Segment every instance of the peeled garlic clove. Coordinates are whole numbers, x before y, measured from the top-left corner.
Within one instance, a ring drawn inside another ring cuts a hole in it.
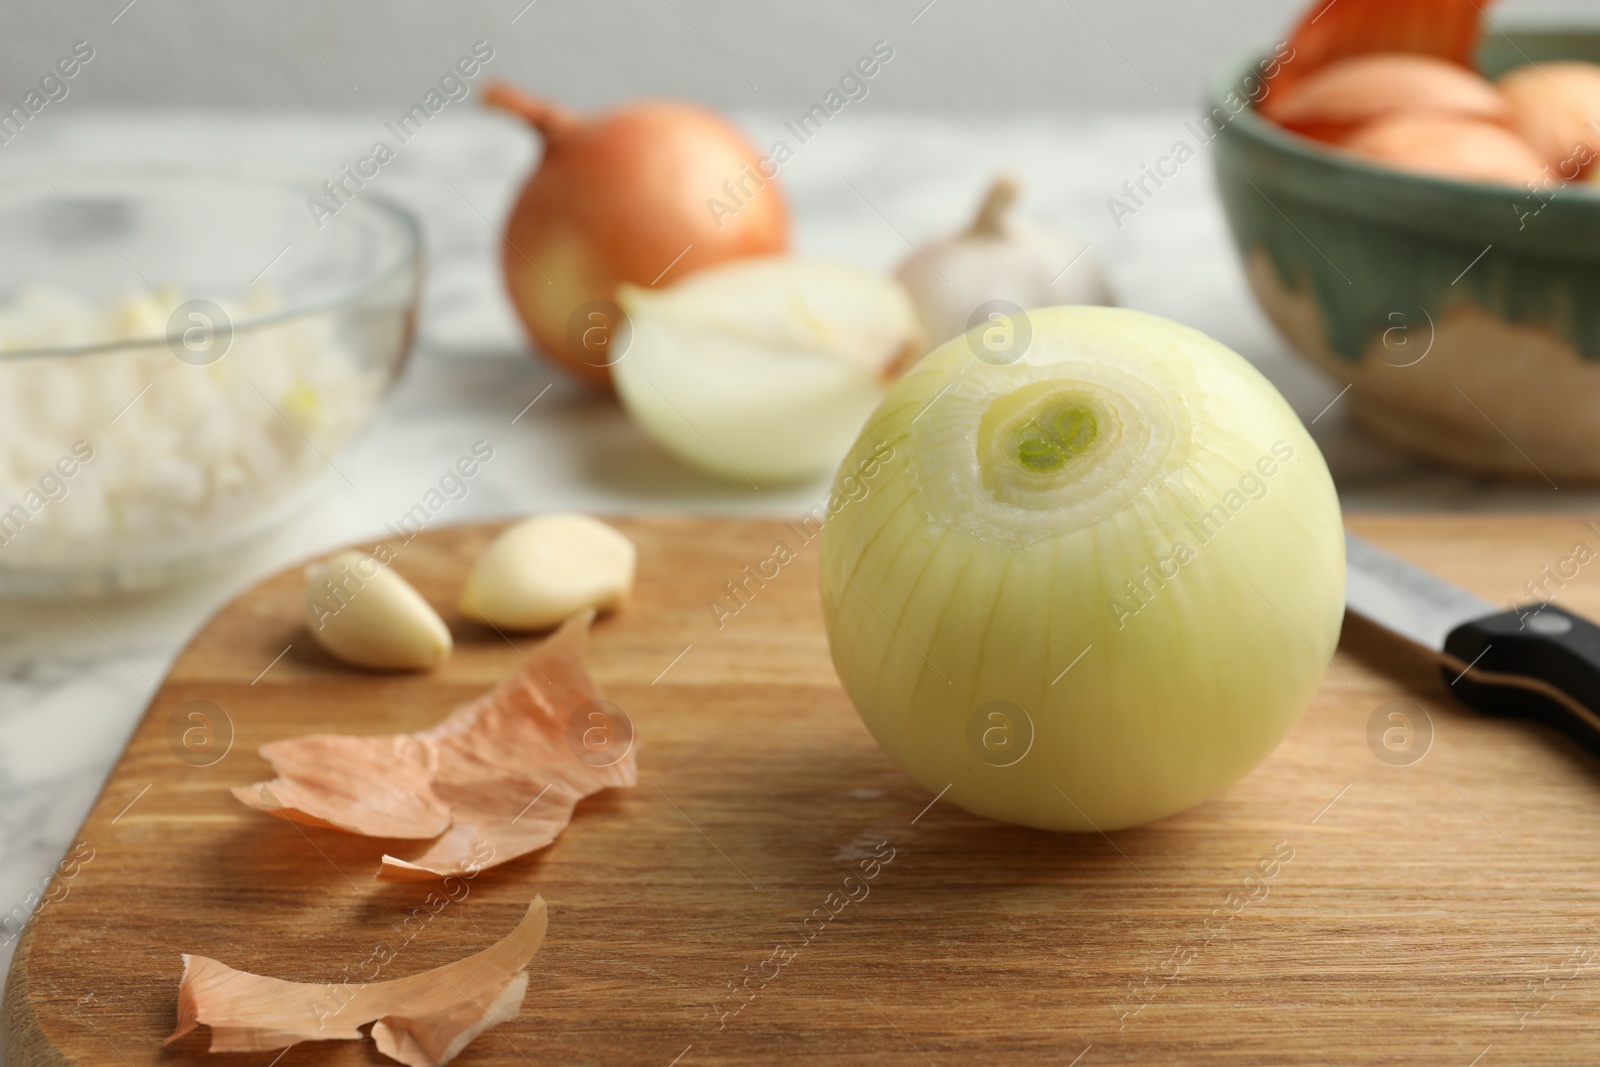
[[[623,286],[618,296],[631,325],[631,343],[612,368],[613,380],[629,413],[653,439],[684,462],[740,485],[759,487],[820,477],[834,470],[902,364],[920,352],[921,341],[914,308],[901,286],[877,273],[846,264],[770,257],[749,259],[702,271],[663,291]]]
[[[1014,179],[1002,176],[993,183],[973,223],[964,232],[927,244],[904,260],[895,275],[910,293],[924,330],[928,350],[969,330],[974,315],[988,302],[1001,301],[1024,310],[1061,305],[1105,305],[1115,302],[1100,267],[1088,246],[1071,235],[1016,223],[1007,216],[1020,188]]]
[[[365,553],[347,550],[306,569],[306,624],[314,639],[333,656],[352,665],[385,670],[424,670],[435,666],[450,656],[453,646],[449,630],[438,614],[404,578]]]
[[[552,628],[583,609],[614,610],[631,594],[637,552],[629,539],[603,522],[579,514],[554,514],[527,519],[505,530],[483,551],[467,577],[460,606],[463,614],[506,630],[540,630]]]

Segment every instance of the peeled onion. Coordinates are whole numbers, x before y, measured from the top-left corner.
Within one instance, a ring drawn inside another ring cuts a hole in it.
[[[1526,182],[1541,182],[1546,176],[1544,160],[1524,140],[1502,126],[1477,120],[1437,114],[1406,113],[1379,120],[1357,130],[1341,142],[1346,150],[1397,168],[1427,175],[1521,186]]]
[[[1427,55],[1396,53],[1375,53],[1337,61],[1263,99],[1260,111],[1275,122],[1324,139],[1334,139],[1338,132],[1399,112],[1448,114],[1501,122],[1509,120],[1512,108],[1488,79],[1451,61]]]
[[[632,340],[613,370],[619,395],[628,411],[653,439],[686,463],[731,481],[755,487],[820,477],[833,470],[901,364],[920,350],[920,332],[909,298],[895,281],[850,265],[772,257],[741,261],[705,271],[663,291],[624,287],[618,295],[629,320]]]
[[[619,325],[612,301],[619,284],[670,284],[700,270],[735,258],[783,252],[789,244],[789,210],[775,180],[776,166],[760,155],[730,123],[712,111],[687,103],[656,101],[633,104],[589,121],[500,82],[487,87],[484,102],[524,118],[544,138],[544,157],[522,190],[506,227],[502,264],[510,297],[533,341],[547,355],[589,381],[607,386],[619,344],[612,344]]]
[[[958,338],[932,352],[897,383],[862,431],[840,470],[847,474],[892,451],[886,475],[829,521],[821,538],[821,592],[832,658],[845,688],[874,737],[918,782],[976,814],[1049,830],[1109,830],[1161,818],[1200,802],[1241,777],[1276,747],[1311,698],[1337,644],[1343,613],[1343,539],[1338,496],[1318,449],[1280,394],[1243,358],[1194,330],[1132,310],[1072,306],[1031,312],[1027,350],[999,355]]]
[[[1501,78],[1498,85],[1514,110],[1514,127],[1550,165],[1556,176],[1568,181],[1586,171],[1600,154],[1600,79],[1600,64],[1573,61],[1544,63],[1515,69]]]

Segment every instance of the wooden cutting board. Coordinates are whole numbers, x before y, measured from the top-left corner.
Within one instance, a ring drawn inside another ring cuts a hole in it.
[[[414,973],[473,953],[509,932],[536,891],[549,901],[550,924],[520,1017],[478,1037],[459,1064],[949,1064],[1493,1064],[1600,1062],[1600,765],[1552,733],[1458,708],[1427,660],[1350,619],[1332,672],[1292,735],[1261,767],[1216,799],[1154,826],[1106,835],[1051,835],[976,819],[917,786],[878,751],[831,671],[819,613],[813,543],[719,630],[707,603],[785,533],[778,522],[658,519],[620,523],[641,548],[637,599],[594,632],[591,671],[637,724],[640,785],[591,799],[551,849],[480,875],[466,899],[435,911],[424,903],[433,886],[372,881],[384,845],[337,832],[298,828],[239,806],[226,789],[269,775],[255,748],[267,740],[332,729],[379,734],[423,728],[516,669],[522,654],[507,639],[455,616],[453,587],[493,526],[431,531],[402,549],[396,565],[445,615],[460,643],[440,671],[420,678],[358,674],[327,659],[301,629],[299,569],[271,578],[217,614],[178,660],[106,786],[19,953],[5,993],[8,1064],[387,1063],[368,1042],[328,1042],[219,1061],[206,1056],[206,1030],[163,1052],[184,950],[279,978],[338,983],[382,944],[397,952],[385,978]],[[1575,517],[1364,517],[1356,530],[1500,603],[1559,567],[1579,541],[1600,549],[1600,530]],[[1368,726],[1381,707],[1432,725],[1431,747],[1379,759]],[[203,758],[182,745],[180,706],[199,699],[222,709],[215,744]],[[1600,616],[1600,563],[1588,564],[1557,593],[1567,606]]]

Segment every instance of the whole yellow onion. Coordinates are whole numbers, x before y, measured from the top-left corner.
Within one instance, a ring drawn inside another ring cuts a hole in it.
[[[872,416],[843,465],[835,488],[850,502],[825,526],[821,546],[822,597],[833,662],[861,717],[883,748],[924,786],[983,816],[1053,830],[1107,830],[1157,819],[1192,806],[1242,777],[1279,743],[1311,698],[1337,644],[1343,613],[1343,534],[1338,498],[1320,452],[1286,402],[1246,360],[1197,331],[1130,309],[1062,307],[1005,315],[939,347],[896,384]]]
[[[789,212],[776,180],[777,164],[759,153],[726,118],[696,105],[673,101],[642,101],[590,119],[499,81],[486,87],[483,102],[523,118],[543,139],[543,156],[521,191],[504,229],[501,259],[508,294],[531,338],[543,353],[587,381],[610,388],[610,370],[626,349],[624,325],[613,302],[618,286],[670,284],[697,271],[743,257],[784,253],[789,246]]]

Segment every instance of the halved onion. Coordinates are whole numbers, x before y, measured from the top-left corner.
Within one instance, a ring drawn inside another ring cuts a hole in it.
[[[897,367],[917,350],[919,330],[910,299],[895,281],[851,265],[773,257],[741,261],[702,272],[666,290],[625,287],[618,293],[632,334],[612,373],[623,404],[651,437],[684,462],[727,479],[756,486],[816,478],[833,469],[884,392]]]
[[[1339,500],[1318,449],[1281,395],[1244,359],[1197,331],[1132,310],[1074,306],[1031,311],[1010,335],[1031,340],[1004,351],[969,333],[936,349],[897,383],[863,430],[841,471],[889,454],[887,474],[830,520],[821,537],[821,592],[833,660],[844,686],[879,744],[923,785],[978,814],[1048,830],[1107,830],[1157,819],[1196,804],[1244,775],[1281,741],[1315,691],[1337,643],[1343,612],[1343,542]]]

